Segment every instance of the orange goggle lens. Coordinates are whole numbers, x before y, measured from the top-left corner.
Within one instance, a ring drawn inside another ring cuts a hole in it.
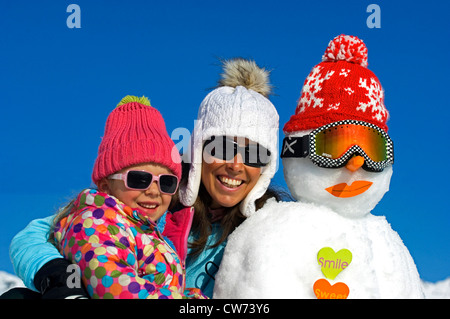
[[[317,155],[331,159],[337,159],[344,155],[352,146],[356,145],[360,146],[371,159],[376,162],[380,162],[388,159],[386,143],[386,137],[379,131],[371,127],[355,124],[341,124],[336,126],[328,128],[322,131],[317,133],[315,137],[316,143],[315,153]]]

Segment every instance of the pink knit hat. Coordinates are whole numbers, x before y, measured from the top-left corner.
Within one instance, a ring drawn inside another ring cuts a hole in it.
[[[181,159],[178,151],[174,143],[168,135],[163,118],[159,111],[151,106],[149,100],[144,97],[140,98],[132,96],[126,96],[110,114],[106,122],[104,135],[98,150],[98,155],[94,165],[92,179],[96,185],[100,180],[129,166],[144,163],[157,163],[167,167],[180,179],[181,177]]]
[[[315,66],[305,81],[295,113],[285,125],[283,131],[289,133],[316,128],[337,121],[350,119],[372,123],[387,132],[388,128],[386,124],[389,115],[384,103],[384,93],[381,85],[374,73],[367,68],[367,49],[363,41],[354,36],[339,35],[330,42],[322,58],[322,62]]]

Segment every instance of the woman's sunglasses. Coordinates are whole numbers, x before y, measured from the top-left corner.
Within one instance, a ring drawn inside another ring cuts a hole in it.
[[[251,143],[245,146],[240,146],[233,138],[225,136],[212,136],[211,138],[205,141],[203,148],[204,152],[217,159],[227,161],[231,161],[239,153],[242,157],[244,165],[260,168],[266,166],[270,160],[270,151],[256,143]]]
[[[157,181],[157,185],[161,193],[172,195],[176,192],[179,182],[177,176],[170,174],[166,174],[154,175],[150,173],[145,171],[133,170],[129,170],[124,173],[114,174],[109,176],[108,179],[123,180],[125,184],[126,188],[136,190],[145,190],[149,188],[154,181]]]

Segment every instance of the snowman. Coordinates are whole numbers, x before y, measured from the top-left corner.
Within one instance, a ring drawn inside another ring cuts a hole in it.
[[[284,127],[285,137],[281,151],[286,182],[296,202],[282,202],[270,201],[261,209],[248,218],[230,235],[215,283],[214,298],[308,298],[331,299],[362,298],[423,298],[421,282],[413,259],[399,236],[391,227],[384,216],[375,216],[370,213],[388,190],[393,170],[393,143],[388,134],[387,120],[388,112],[384,104],[384,94],[378,78],[367,67],[367,48],[361,40],[354,36],[340,35],[330,42],[322,58],[322,62],[315,66],[305,81],[295,113]]]

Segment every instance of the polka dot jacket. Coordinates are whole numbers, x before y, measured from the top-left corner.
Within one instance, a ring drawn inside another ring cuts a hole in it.
[[[160,231],[156,224],[150,221],[137,210],[133,210],[111,196],[91,189],[87,189],[79,194],[70,213],[57,224],[54,232],[58,247],[63,256],[80,266],[82,278],[89,295],[93,298],[138,299],[204,298],[203,294],[197,289],[185,289],[185,268],[184,264],[187,248],[187,237],[191,224],[194,209],[186,208],[173,214],[167,212],[162,223],[168,237],[163,237],[164,231]],[[176,253],[175,249],[182,253]]]

